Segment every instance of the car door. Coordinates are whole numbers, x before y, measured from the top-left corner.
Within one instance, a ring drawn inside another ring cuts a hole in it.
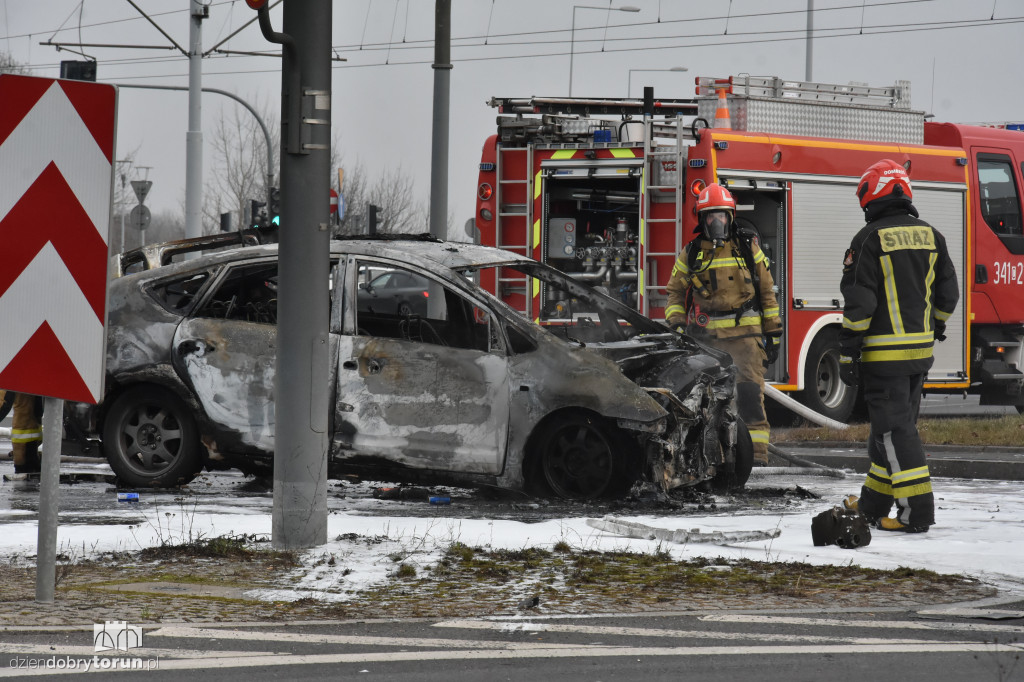
[[[431,301],[429,315],[398,315],[397,311],[375,312],[362,305],[349,305],[349,316],[338,335],[337,394],[333,450],[338,459],[372,457],[388,460],[405,467],[488,474],[500,474],[504,462],[509,404],[507,357],[493,313],[440,280],[403,266],[392,266],[415,281],[425,278]],[[347,267],[346,292],[349,301],[355,300],[357,273],[380,263],[356,259]]]
[[[192,389],[210,422],[219,450],[273,453],[275,428],[274,385],[276,360],[277,260],[272,259],[228,266],[209,294],[192,315],[183,319],[174,335],[172,357],[175,368]]]

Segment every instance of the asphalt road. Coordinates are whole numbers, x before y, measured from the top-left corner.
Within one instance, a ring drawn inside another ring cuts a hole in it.
[[[923,396],[922,401],[920,415],[930,417],[986,417],[1018,414],[1016,408],[1011,406],[980,406],[978,396],[942,395],[934,394]]]
[[[65,674],[86,666],[119,665],[129,655],[148,668],[145,679],[238,680],[285,678],[311,680],[347,679],[430,682],[476,682],[480,680],[673,680],[788,682],[876,678],[881,670],[898,671],[900,680],[1021,680],[1024,669],[1019,663],[1024,632],[1023,603],[988,602],[915,611],[888,610],[701,612],[631,616],[563,617],[519,617],[504,619],[447,619],[203,626],[175,625],[145,630],[141,646],[119,655],[95,656],[93,631],[81,628],[52,631],[12,630],[0,632],[1,676]]]

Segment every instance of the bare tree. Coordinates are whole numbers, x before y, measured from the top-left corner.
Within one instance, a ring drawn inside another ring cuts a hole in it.
[[[417,200],[414,191],[415,181],[401,166],[381,170],[372,180],[359,161],[352,166],[345,170],[343,191],[346,205],[346,213],[336,232],[341,235],[362,234],[366,232],[368,204],[373,204],[378,207],[377,222],[377,231],[381,233],[416,233],[428,231],[427,222],[428,212],[423,202]]]
[[[26,65],[16,61],[9,53],[0,52],[0,73],[28,75],[31,74],[31,70]]]
[[[260,125],[249,111],[240,106],[234,106],[225,110],[208,138],[212,151],[212,169],[208,174],[204,195],[204,233],[209,234],[220,230],[220,214],[229,212],[233,215],[233,229],[247,226],[252,218],[250,214],[252,200],[263,202],[267,199],[267,163],[266,138]],[[270,131],[278,131],[277,119],[265,102],[255,107]],[[274,161],[271,172],[279,179],[279,137],[272,133],[271,140]]]

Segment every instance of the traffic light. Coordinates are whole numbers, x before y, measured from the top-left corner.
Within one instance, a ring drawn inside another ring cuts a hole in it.
[[[253,199],[250,203],[250,225],[253,227],[263,227],[266,223],[266,213],[261,210],[262,208],[266,206],[266,202],[261,202]]]
[[[96,61],[92,60],[84,61],[66,60],[60,62],[60,78],[96,82]]]
[[[367,219],[368,234],[372,236],[377,234],[378,215],[379,207],[373,204],[369,204],[368,207],[368,221]]]
[[[272,219],[280,215],[280,190],[276,187],[271,187],[269,193],[269,199],[268,214]]]

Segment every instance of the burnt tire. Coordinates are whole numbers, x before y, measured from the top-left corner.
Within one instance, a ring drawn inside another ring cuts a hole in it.
[[[742,488],[748,480],[753,467],[754,457],[752,440],[746,425],[741,421],[737,421],[737,441],[735,447],[735,463],[731,469],[718,471],[711,483],[713,491],[720,492]]]
[[[609,495],[618,491],[623,484],[620,439],[616,433],[597,417],[579,414],[574,414],[557,419],[546,427],[539,440],[540,453],[539,460],[540,471],[549,488],[557,497],[574,500],[590,500]]]
[[[107,412],[102,431],[102,447],[108,462],[122,484],[137,487],[172,487],[190,482],[201,471],[203,459],[195,420],[185,403],[169,390],[155,386],[138,386],[127,390],[115,400]]]
[[[810,346],[804,370],[804,389],[796,394],[796,399],[811,410],[837,421],[847,422],[854,410],[857,399],[857,389],[842,382],[839,372],[839,333],[836,328],[830,327],[818,333]]]

